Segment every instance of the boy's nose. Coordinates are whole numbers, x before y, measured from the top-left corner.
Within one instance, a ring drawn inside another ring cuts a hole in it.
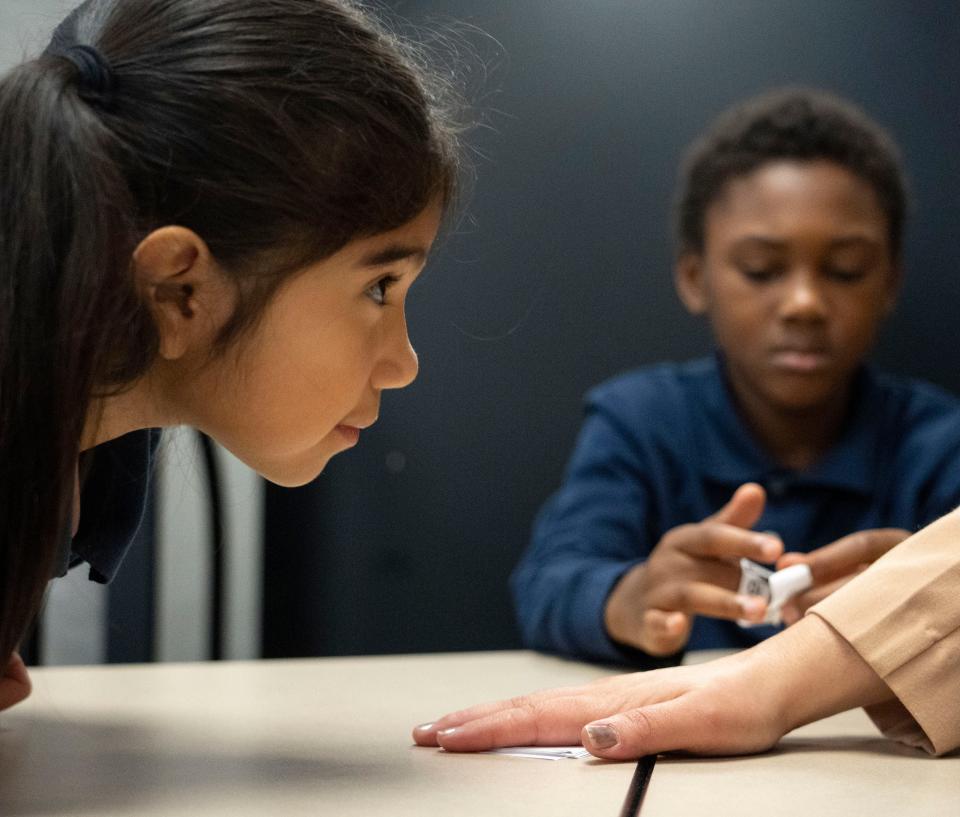
[[[814,278],[806,273],[798,273],[789,277],[785,284],[785,288],[781,304],[781,313],[784,318],[799,320],[822,319],[826,314],[826,304],[823,295]]]

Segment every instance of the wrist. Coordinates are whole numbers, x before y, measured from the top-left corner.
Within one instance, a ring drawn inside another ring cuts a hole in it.
[[[627,570],[614,585],[604,605],[603,617],[604,627],[610,639],[615,642],[639,649],[639,636],[642,623],[643,609],[641,588],[646,565],[642,563],[634,566]]]
[[[849,644],[831,627],[816,615],[809,615],[783,632],[742,654],[772,708],[772,716],[783,734],[808,723],[859,706],[867,706],[893,697],[889,688]]]

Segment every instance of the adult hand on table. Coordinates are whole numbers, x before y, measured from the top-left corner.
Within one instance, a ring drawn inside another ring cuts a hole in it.
[[[789,552],[782,555],[775,566],[779,570],[802,562],[809,565],[814,581],[813,587],[791,599],[782,609],[782,618],[787,625],[793,624],[802,618],[807,609],[822,600],[845,584],[888,551],[912,535],[908,530],[893,528],[884,528],[856,532],[808,553]]]
[[[583,686],[554,689],[462,710],[416,728],[412,734],[416,743],[462,753],[515,745],[565,745],[581,743],[597,757],[625,760],[676,749],[708,755],[753,753],[770,748],[785,733],[800,725],[858,705],[870,705],[893,697],[886,685],[836,632],[816,616],[809,616],[795,626],[749,650],[711,662],[605,678]]]
[[[604,612],[605,628],[613,640],[657,656],[675,653],[687,644],[695,614],[734,620],[761,621],[766,613],[766,602],[760,597],[739,595],[735,592],[740,580],[739,557],[771,563],[782,553],[782,543],[778,537],[750,530],[763,513],[765,492],[758,484],[748,483],[741,486],[721,510],[699,523],[678,526],[665,534],[646,561],[627,572],[610,593]]]
[[[6,709],[15,705],[28,697],[31,691],[31,684],[26,667],[18,653],[13,653],[0,679],[0,710]]]

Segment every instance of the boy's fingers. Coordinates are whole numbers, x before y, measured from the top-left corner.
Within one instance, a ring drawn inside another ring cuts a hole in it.
[[[727,504],[714,514],[708,517],[703,521],[713,521],[744,528],[752,528],[759,520],[762,515],[766,499],[764,489],[757,483],[745,483],[738,488]]]
[[[857,575],[867,569],[868,565],[859,565],[853,573],[823,585],[816,586],[792,598],[789,603],[796,614],[792,622],[787,620],[787,609],[785,605],[783,612],[786,623],[794,623],[802,617],[808,609],[824,599],[846,584]]]
[[[781,555],[783,547],[782,541],[775,535],[747,530],[731,525],[718,522],[706,522],[691,527],[682,538],[678,539],[677,546],[689,555],[721,559],[727,559],[745,557],[755,561],[766,563],[773,562]]]
[[[742,619],[753,621],[761,621],[766,612],[766,603],[762,598],[755,596],[743,596],[729,590],[704,582],[678,582],[663,586],[650,595],[650,603],[658,609],[685,613],[689,615],[703,615],[731,620]]]
[[[794,624],[802,618],[800,611],[794,600],[790,600],[781,607],[781,620],[786,626],[790,626]]]
[[[799,552],[786,552],[776,561],[775,568],[777,570],[781,570],[794,565],[808,562],[808,554]]]
[[[891,549],[909,537],[911,532],[901,529],[890,528],[862,531],[846,536],[834,542],[809,553],[804,560],[810,567],[814,580],[818,584],[827,583],[855,572],[861,564],[871,564]]]
[[[670,655],[677,652],[684,647],[688,640],[692,624],[692,617],[682,612],[657,609],[647,609],[643,615],[643,630],[640,640],[640,647],[647,653],[657,656]]]

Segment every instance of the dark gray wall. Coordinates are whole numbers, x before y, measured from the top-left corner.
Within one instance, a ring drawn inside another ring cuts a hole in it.
[[[623,369],[661,359],[684,359],[709,349],[705,328],[683,314],[672,292],[669,208],[677,163],[684,147],[719,110],[748,95],[779,84],[808,84],[833,90],[857,102],[895,134],[906,156],[918,204],[907,239],[905,292],[875,357],[883,364],[960,390],[960,360],[953,320],[960,304],[954,269],[957,257],[960,45],[960,9],[955,2],[795,0],[437,0],[396,3],[399,12],[418,23],[436,16],[470,22],[498,41],[472,36],[490,69],[483,103],[491,126],[473,139],[483,153],[470,222],[445,238],[409,303],[410,332],[421,357],[421,377],[410,389],[385,396],[381,421],[356,450],[337,459],[314,485],[294,492],[270,491],[268,507],[265,650],[268,655],[327,654],[510,647],[517,643],[505,581],[525,542],[535,509],[557,483],[580,420],[580,396],[589,386]]]

